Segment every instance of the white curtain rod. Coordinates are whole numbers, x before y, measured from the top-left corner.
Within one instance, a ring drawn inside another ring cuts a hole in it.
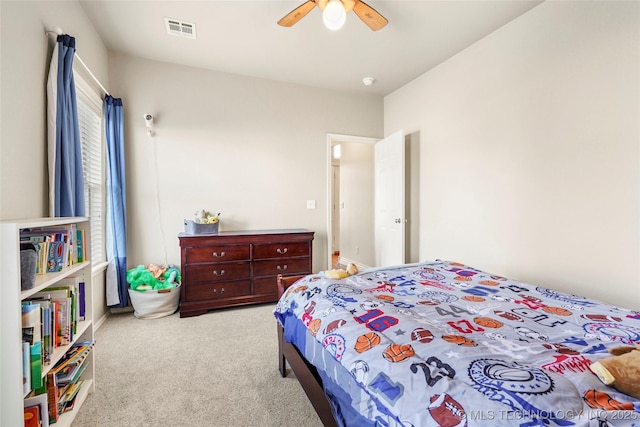
[[[91,77],[99,86],[106,94],[110,96],[110,94],[106,89],[95,76],[77,53],[76,51],[74,54],[76,58],[89,74]],[[59,28],[54,29],[56,30],[45,30],[45,35],[48,36],[49,34],[62,35],[63,33],[61,29]]]

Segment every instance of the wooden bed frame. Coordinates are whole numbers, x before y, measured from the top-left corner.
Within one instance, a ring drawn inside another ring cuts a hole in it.
[[[330,405],[323,390],[322,381],[315,368],[306,360],[295,346],[284,339],[284,332],[282,327],[278,322],[277,327],[279,356],[278,354],[279,368],[282,377],[286,377],[287,373],[286,367],[287,361],[314,408],[325,427],[337,427]],[[278,289],[278,295],[281,296],[288,287],[304,276],[303,275],[293,276],[286,276],[278,275],[277,279]]]

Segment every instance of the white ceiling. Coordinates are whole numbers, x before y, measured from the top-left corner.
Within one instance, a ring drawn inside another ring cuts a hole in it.
[[[344,91],[387,95],[540,3],[536,0],[421,0],[365,1],[390,21],[388,25],[376,32],[372,31],[352,12],[348,13],[346,25],[335,33],[323,27],[321,12],[318,6],[291,28],[278,26],[276,21],[305,1],[232,0],[222,1],[110,1],[80,0],[82,5],[109,50],[139,57],[243,75]],[[164,17],[196,24],[197,40],[168,35],[165,28]],[[377,79],[373,86],[365,86],[361,79],[368,76]]]

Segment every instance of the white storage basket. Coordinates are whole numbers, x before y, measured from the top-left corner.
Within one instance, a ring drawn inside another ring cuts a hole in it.
[[[180,286],[171,289],[139,291],[128,289],[130,298],[134,309],[134,317],[142,319],[151,319],[163,317],[171,315],[177,311],[179,305],[180,291]]]

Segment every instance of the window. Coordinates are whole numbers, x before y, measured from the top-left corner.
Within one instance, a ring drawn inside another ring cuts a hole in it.
[[[103,112],[102,101],[99,96],[79,75],[75,73],[76,92],[77,96],[79,129],[82,148],[82,157],[84,180],[85,204],[86,212],[91,221],[91,259],[94,265],[106,261],[105,245],[104,206],[105,187],[104,168],[103,121]]]

